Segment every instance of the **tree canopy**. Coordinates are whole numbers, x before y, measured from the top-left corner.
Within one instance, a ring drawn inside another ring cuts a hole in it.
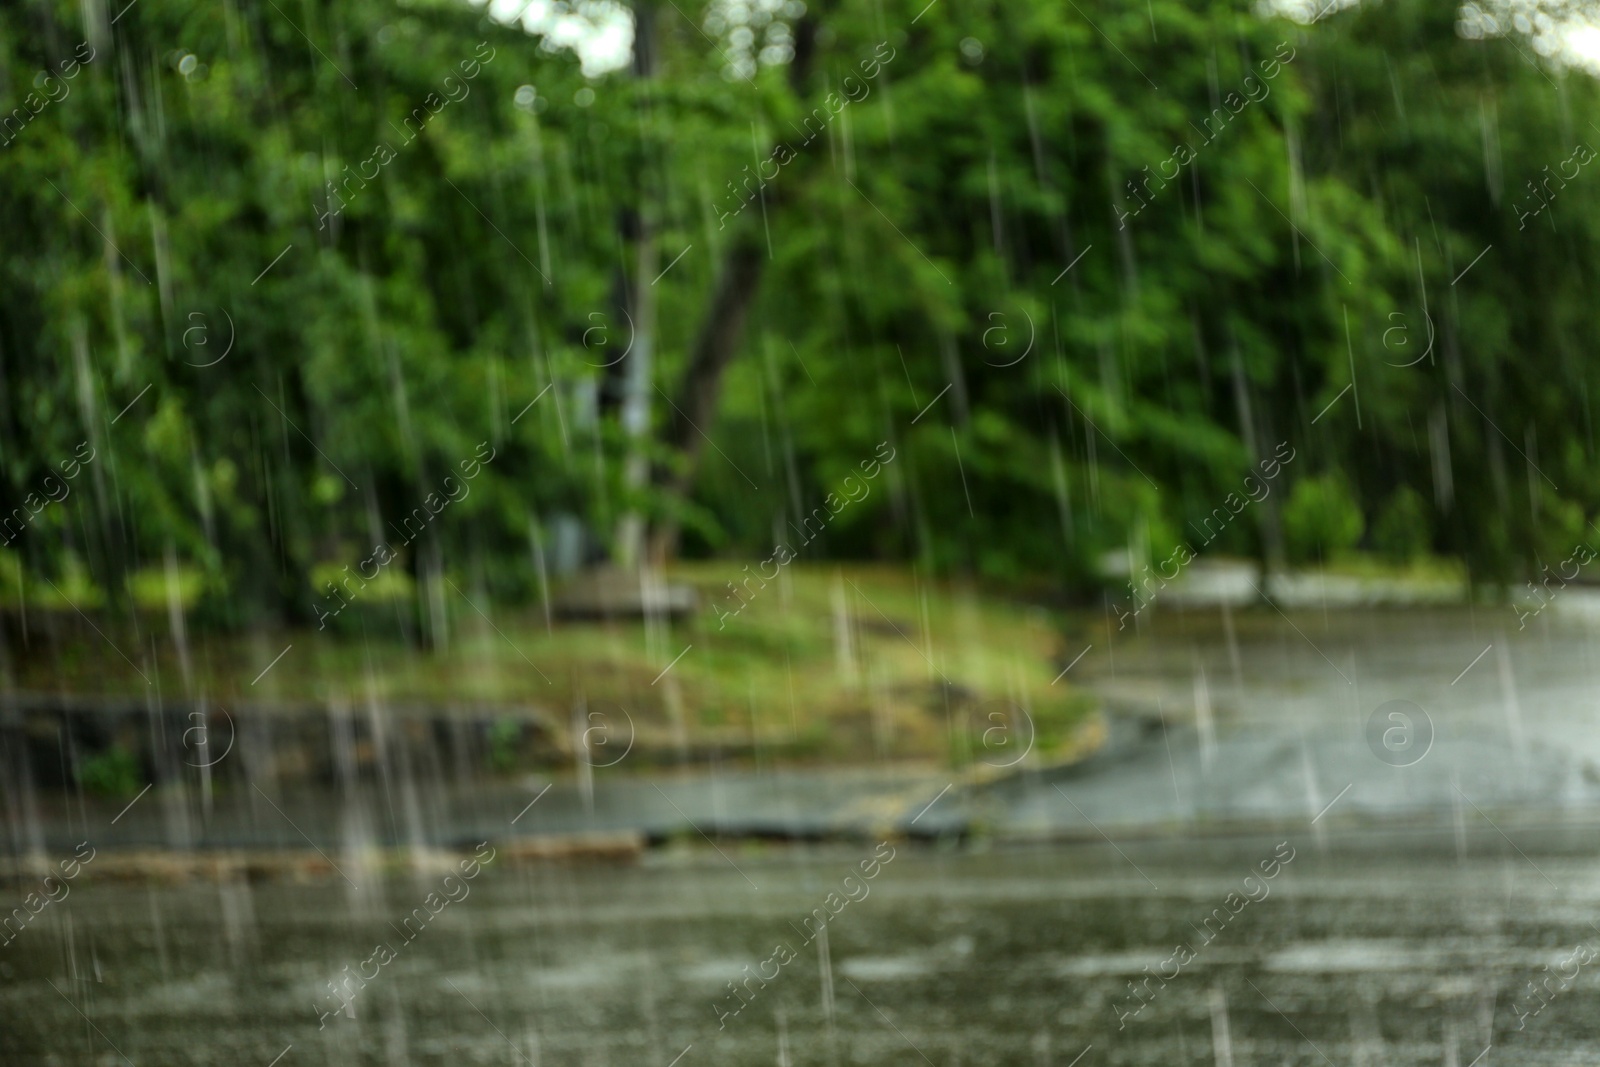
[[[1218,548],[1280,561],[1349,545],[1460,556],[1480,578],[1505,580],[1567,552],[1597,508],[1586,347],[1599,332],[1595,81],[1499,35],[1464,32],[1458,11],[1410,2],[1340,8],[1300,21],[1217,2],[786,3],[553,7],[570,20],[622,12],[634,30],[630,62],[597,74],[557,39],[460,0],[139,0],[126,6],[29,0],[0,9],[0,226],[7,298],[0,307],[0,500],[8,514],[0,594],[115,607],[176,572],[216,623],[266,614],[304,621],[328,576],[395,544],[395,588],[424,602],[454,573],[510,598],[527,596],[565,528],[582,527],[590,555],[623,551],[630,520],[653,532],[646,552],[763,557],[887,442],[886,490],[843,512],[807,552],[1080,585],[1103,552],[1132,542],[1163,558],[1283,443],[1294,452],[1260,506],[1226,529]]]

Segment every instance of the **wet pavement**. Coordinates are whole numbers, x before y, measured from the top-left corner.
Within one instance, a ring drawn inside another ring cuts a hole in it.
[[[638,866],[485,870],[452,886],[431,875],[362,884],[190,886],[157,890],[89,886],[74,892],[0,954],[7,1063],[263,1064],[509,1064],[1082,1064],[1572,1064],[1600,1055],[1600,985],[1575,952],[1600,946],[1600,864],[1565,843],[1531,837],[1514,847],[1487,828],[1464,835],[1316,836],[1305,830],[1280,837],[971,850],[908,843],[664,850]],[[403,924],[433,891],[455,895],[431,921]],[[330,982],[353,974],[337,997]]]
[[[302,886],[267,883],[125,887],[86,879],[0,951],[0,1063],[42,1063],[326,1063],[961,1064],[1559,1064],[1600,1061],[1600,855],[1595,658],[1585,617],[1549,615],[1518,633],[1511,608],[1388,611],[1244,610],[1152,615],[1141,634],[1094,645],[1069,676],[1101,694],[1113,725],[1107,749],[1086,763],[985,781],[937,767],[639,773],[620,767],[545,779],[424,789],[383,781],[328,795],[241,791],[144,797],[125,812],[37,798],[52,857],[76,839],[141,843],[253,844],[323,850],[355,877]],[[465,844],[629,828],[665,843],[628,864],[489,867],[412,942],[400,930],[442,876],[380,874],[360,861],[374,843]],[[379,971],[341,1011],[327,984],[346,967]],[[895,853],[869,880],[861,872],[882,847]],[[393,963],[370,964],[378,942],[398,947]]]

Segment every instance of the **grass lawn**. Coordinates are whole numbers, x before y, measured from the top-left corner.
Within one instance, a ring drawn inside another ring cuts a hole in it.
[[[702,605],[691,617],[672,622],[547,622],[539,605],[497,610],[457,579],[472,601],[450,593],[450,637],[441,649],[420,651],[392,635],[345,622],[347,629],[190,636],[188,684],[166,619],[118,639],[162,693],[175,697],[204,695],[216,705],[347,702],[358,708],[377,703],[539,720],[565,750],[587,731],[595,763],[606,763],[634,737],[631,765],[695,757],[714,751],[744,758],[866,763],[884,759],[913,759],[993,766],[1008,764],[1029,749],[1029,762],[1064,758],[1092,743],[1088,697],[1055,679],[1066,661],[1059,618],[971,587],[919,580],[904,568],[791,565],[751,596],[740,614],[719,619],[711,604],[735,607],[725,583],[745,575],[741,565],[725,561],[677,566],[669,578],[698,588]],[[129,695],[148,692],[145,682],[107,641],[90,634],[11,663],[12,685],[19,689]],[[251,683],[286,646],[293,646],[258,682]]]

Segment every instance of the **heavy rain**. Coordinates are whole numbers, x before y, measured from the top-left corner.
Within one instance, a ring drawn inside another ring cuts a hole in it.
[[[1600,1063],[1600,568],[1600,479],[1590,392],[1600,309],[1600,4],[1575,0],[7,0],[0,21],[0,1065],[495,1065],[558,1067],[1523,1065]]]

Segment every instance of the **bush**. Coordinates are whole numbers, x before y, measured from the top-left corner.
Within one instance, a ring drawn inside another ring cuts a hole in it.
[[[519,749],[523,731],[521,722],[513,718],[499,718],[492,724],[489,734],[489,764],[494,771],[504,773],[515,769],[519,761]]]
[[[139,790],[141,777],[139,763],[134,755],[120,744],[114,744],[104,751],[88,757],[82,761],[78,773],[78,780],[81,787],[92,794],[111,797],[131,796]]]
[[[1419,493],[1407,486],[1399,489],[1389,497],[1373,527],[1373,546],[1385,559],[1402,564],[1411,562],[1427,554],[1431,544],[1429,509]]]
[[[1364,529],[1364,520],[1351,488],[1339,474],[1328,474],[1299,481],[1293,488],[1281,514],[1290,561],[1303,562],[1324,559],[1352,548],[1358,543]]]

